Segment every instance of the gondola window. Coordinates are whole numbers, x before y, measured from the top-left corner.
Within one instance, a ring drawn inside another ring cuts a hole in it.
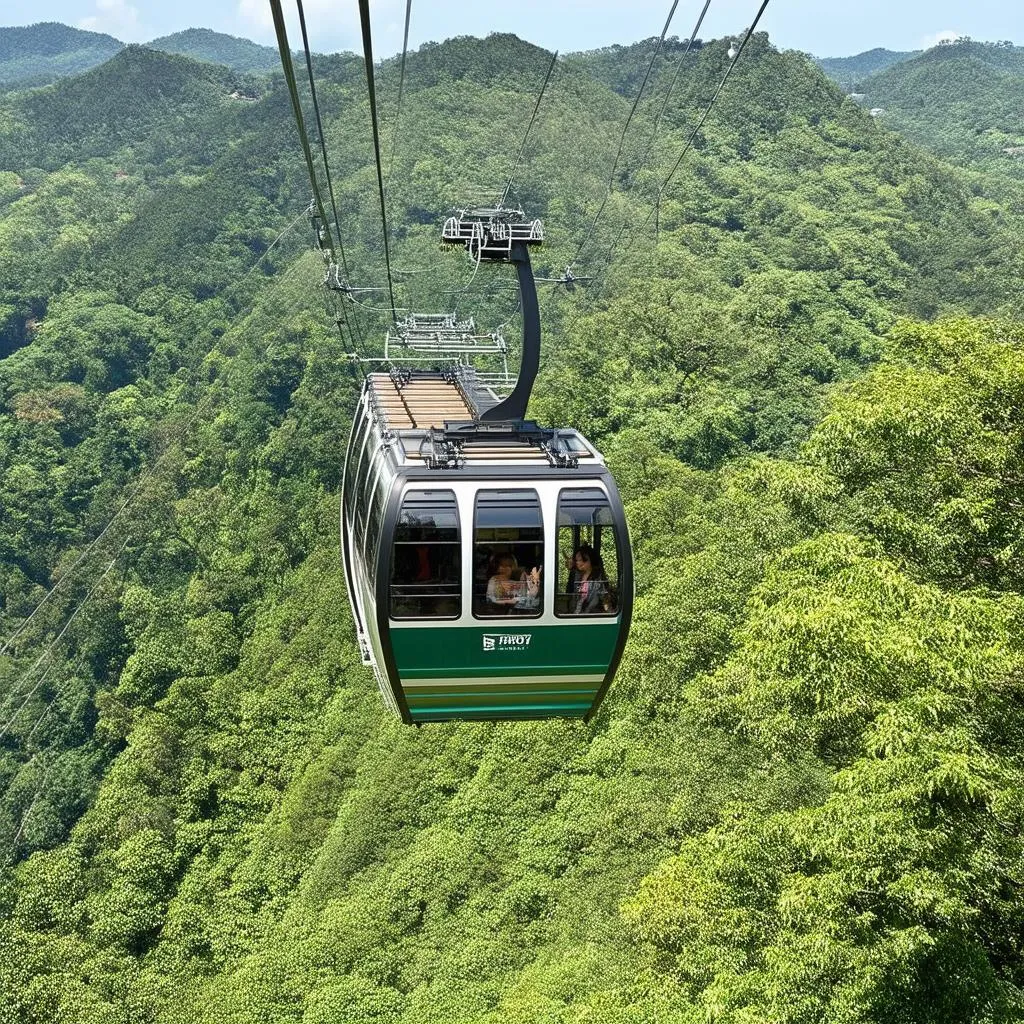
[[[620,588],[618,548],[613,514],[609,500],[603,491],[597,488],[562,489],[559,495],[557,525],[558,575],[555,609],[557,615],[613,615],[618,612]],[[590,567],[588,576],[584,578],[573,561],[573,554],[582,547],[591,550],[595,564]]]
[[[539,497],[535,490],[480,490],[476,497],[474,520],[473,577],[473,610],[476,617],[513,616],[539,616],[543,610],[543,559],[544,539],[543,520]],[[540,587],[532,587],[527,576],[536,569],[540,575]]]
[[[416,490],[405,493],[395,530],[390,583],[390,612],[393,619],[428,618],[457,618],[461,612],[460,585],[461,562],[459,517],[455,494],[449,490]]]

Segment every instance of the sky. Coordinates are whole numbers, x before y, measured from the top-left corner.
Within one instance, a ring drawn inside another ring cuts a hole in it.
[[[1009,40],[1024,46],[1024,2],[1017,0],[772,0],[758,28],[767,30],[776,46],[807,51],[817,56],[847,56],[877,47],[899,50],[921,49],[944,39],[967,35],[980,40]],[[671,0],[544,0],[420,0],[412,6],[410,46],[455,35],[482,35],[506,30],[543,47],[568,52],[633,41],[660,34]],[[267,0],[58,0],[4,0],[0,5],[0,25],[13,26],[51,20],[112,35],[125,42],[144,42],[191,27],[202,27],[275,45]],[[317,51],[360,50],[357,0],[303,0],[311,47]],[[375,56],[384,57],[401,50],[405,0],[371,0]],[[759,6],[758,0],[712,0],[700,37],[707,38],[738,34],[746,27]],[[702,0],[680,0],[669,33],[687,39],[703,4]],[[297,47],[298,32],[289,30],[292,47]],[[291,0],[282,0],[285,10],[295,10]]]

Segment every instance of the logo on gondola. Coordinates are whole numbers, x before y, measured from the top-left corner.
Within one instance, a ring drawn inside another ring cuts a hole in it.
[[[492,651],[496,649],[524,649],[530,646],[532,634],[486,634],[482,635],[483,651]]]

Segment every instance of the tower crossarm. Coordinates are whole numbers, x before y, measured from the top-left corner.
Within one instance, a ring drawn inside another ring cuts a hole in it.
[[[442,229],[442,245],[464,247],[474,260],[493,262],[510,262],[512,247],[517,242],[531,247],[543,243],[543,224],[539,219],[527,220],[522,210],[497,207],[467,207],[448,218]]]

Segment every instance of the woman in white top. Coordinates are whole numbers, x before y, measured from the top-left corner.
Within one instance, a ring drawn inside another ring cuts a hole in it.
[[[486,595],[487,604],[492,614],[505,614],[516,611],[533,611],[540,607],[540,589],[541,567],[535,567],[528,572],[520,574],[515,557],[509,553],[497,557],[495,564],[495,571],[488,581]]]

